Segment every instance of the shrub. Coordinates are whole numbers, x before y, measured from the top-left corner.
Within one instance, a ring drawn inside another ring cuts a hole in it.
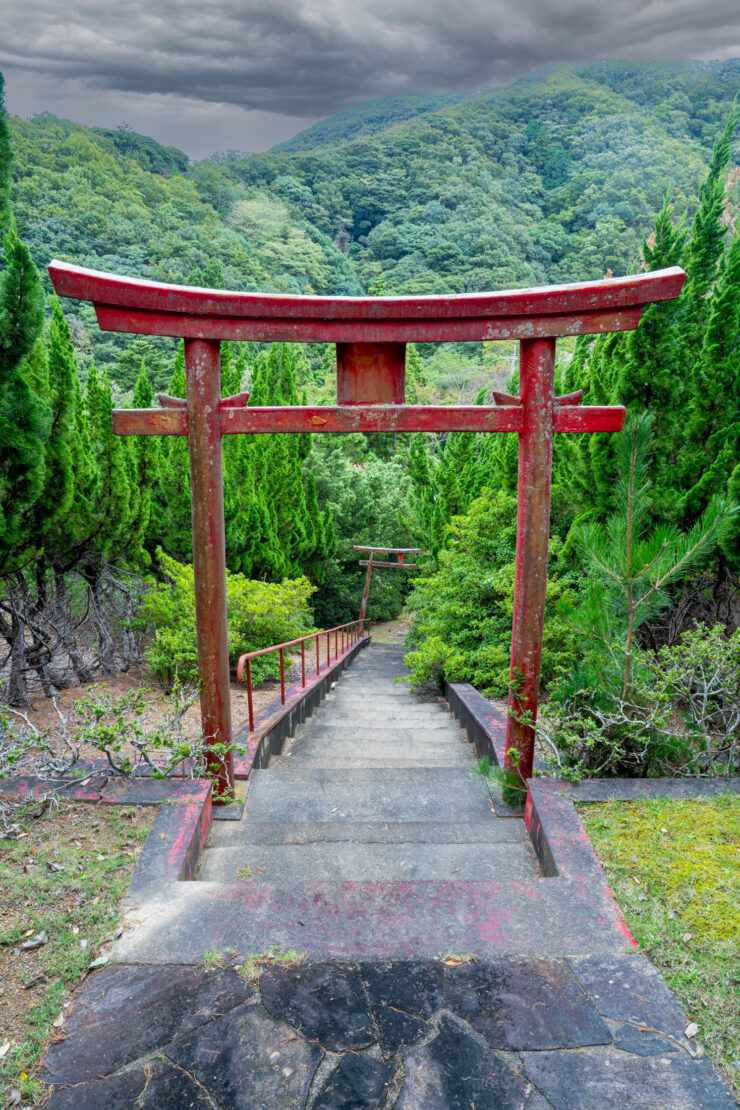
[[[136,623],[154,634],[146,656],[152,672],[168,689],[176,682],[198,684],[197,647],[195,613],[194,575],[192,566],[179,563],[158,549],[157,556],[164,580],[153,585],[143,598]],[[227,612],[230,661],[233,667],[241,654],[295,638],[312,630],[312,613],[309,603],[314,588],[306,577],[275,584],[253,580],[237,573],[227,573]],[[260,681],[279,674],[278,654],[255,660],[252,669],[253,680]]]
[[[710,628],[702,625],[685,634],[676,645],[663,647],[657,654],[642,651],[633,656],[632,678],[625,689],[620,671],[615,671],[613,683],[603,671],[598,684],[584,667],[557,682],[551,702],[541,710],[537,734],[550,746],[551,760],[569,777],[616,774],[642,776],[673,774],[723,775],[736,773],[740,762],[740,629],[729,637],[720,625]]]
[[[437,568],[418,579],[408,605],[416,610],[409,641],[412,651],[405,657],[415,683],[446,680],[471,682],[485,695],[505,696],[508,690],[515,568],[516,500],[506,492],[486,490],[472,505],[467,515],[454,517],[446,531],[445,547],[439,552]],[[541,675],[546,683],[573,663],[573,635],[556,611],[556,603],[573,593],[570,580],[552,572],[547,587],[546,616]],[[551,541],[551,561],[557,556],[559,541]]]

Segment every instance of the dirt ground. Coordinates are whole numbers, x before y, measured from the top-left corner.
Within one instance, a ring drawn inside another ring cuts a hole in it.
[[[20,833],[0,840],[0,1089],[20,1082],[19,1075],[29,1073],[49,1031],[58,1036],[62,1021],[55,1027],[70,990],[90,971],[90,964],[108,954],[118,926],[118,903],[126,888],[138,857],[156,815],[156,807],[119,807],[62,801],[57,807],[36,801],[27,806]]]
[[[391,621],[373,623],[371,627],[371,634],[374,642],[385,643],[397,643],[402,644],[409,629],[410,622],[408,617],[402,616],[395,620]]]

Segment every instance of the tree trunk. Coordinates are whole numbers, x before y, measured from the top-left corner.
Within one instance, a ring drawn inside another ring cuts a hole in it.
[[[85,662],[79,650],[75,635],[73,618],[70,611],[67,597],[65,575],[62,570],[58,569],[55,572],[55,596],[58,613],[60,640],[69,659],[75,675],[78,682],[82,684],[91,682],[93,678],[93,670]]]
[[[18,577],[19,595],[23,608],[22,612],[26,615],[27,626],[32,638],[32,643],[25,651],[27,667],[36,671],[45,697],[54,697],[58,692],[49,674],[49,666],[54,652],[40,627],[47,600],[46,579],[44,574],[37,575],[37,585],[40,585],[40,592],[33,599],[27,580],[23,573],[19,572]]]
[[[27,694],[26,669],[25,625],[21,616],[21,599],[16,587],[11,587],[10,592],[11,610],[11,639],[10,672],[6,694],[7,703],[17,708],[30,708],[31,704]]]
[[[102,584],[102,575],[99,569],[88,576],[88,583],[91,591],[93,606],[93,618],[99,642],[99,656],[101,672],[110,676],[116,673],[114,646],[107,619]]]

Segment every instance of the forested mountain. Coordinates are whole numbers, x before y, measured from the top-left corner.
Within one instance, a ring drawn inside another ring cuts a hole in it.
[[[713,143],[740,89],[740,60],[719,63],[660,65],[601,62],[553,66],[511,86],[466,96],[388,98],[332,117],[264,155],[223,154],[191,165],[182,153],[125,129],[91,129],[45,114],[28,121],[10,121],[15,154],[13,200],[18,229],[42,272],[50,257],[159,280],[261,290],[353,294],[373,289],[390,293],[451,292],[573,280],[636,269],[641,246],[669,189],[675,211],[692,215]],[[100,335],[89,307],[65,308],[84,371],[92,354],[124,388],[132,388],[140,359],[127,359],[125,338]],[[150,371],[161,385],[171,373],[172,345],[151,343]]]

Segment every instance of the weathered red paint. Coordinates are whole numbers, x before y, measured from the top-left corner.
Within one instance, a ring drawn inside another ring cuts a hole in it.
[[[525,779],[531,777],[534,757],[534,724],[537,710],[547,574],[554,405],[554,376],[555,342],[549,339],[522,343],[520,357],[520,396],[522,404],[523,429],[519,437],[517,541],[510,677],[509,711],[507,725],[505,769],[518,771]]]
[[[248,407],[221,412],[221,425],[223,434],[276,432],[289,433],[303,432],[318,433],[354,433],[434,431],[518,431],[521,426],[521,412],[519,408],[490,406],[426,406],[361,404],[343,406],[269,407]]]
[[[272,320],[321,320],[339,322],[397,320],[407,325],[419,320],[452,321],[473,317],[572,315],[590,311],[626,308],[676,298],[686,277],[679,267],[589,282],[497,292],[408,297],[332,297],[247,293],[211,290],[147,281],[84,268],[53,260],[48,269],[57,295],[91,301],[96,304],[189,316],[194,319],[203,316]],[[398,340],[406,341],[405,332]]]
[[[642,304],[618,309],[571,312],[548,315],[529,314],[520,316],[498,315],[466,318],[408,319],[343,320],[287,319],[274,318],[262,319],[200,315],[193,317],[175,313],[142,311],[135,309],[95,305],[98,323],[102,330],[137,334],[239,341],[331,342],[372,344],[397,342],[400,337],[414,342],[479,341],[510,340],[606,333],[634,329],[639,323]]]
[[[338,434],[354,432],[413,432],[417,431],[520,432],[523,425],[521,406],[379,406],[375,405],[295,407],[291,406],[240,408],[221,403],[220,424],[222,434],[278,434],[313,433]],[[148,410],[113,410],[113,431],[119,435],[188,435],[188,412],[174,409]],[[616,431],[620,429],[625,410],[619,406],[576,406],[575,401],[555,408],[554,431],[562,432]]]
[[[519,433],[520,459],[515,602],[512,641],[512,673],[523,677],[512,696],[507,747],[516,747],[520,773],[531,775],[546,577],[552,434],[620,430],[625,417],[622,407],[580,407],[581,391],[557,398],[553,394],[554,339],[562,335],[593,334],[636,328],[643,305],[677,297],[686,276],[679,267],[621,278],[554,287],[448,296],[359,298],[268,295],[196,289],[131,279],[54,262],[48,267],[57,294],[93,301],[103,330],[187,337],[189,358],[187,406],[178,398],[162,398],[162,410],[125,410],[112,415],[116,434],[189,435],[190,445],[201,675],[208,690],[203,702],[204,732],[215,740],[230,735],[225,610],[220,601],[225,588],[220,437],[225,434],[450,431]],[[338,343],[338,406],[249,408],[246,393],[219,399],[218,343],[222,338]],[[465,340],[520,339],[522,352],[519,397],[494,392],[494,406],[408,406],[404,405],[405,346],[408,342]],[[375,554],[390,554],[389,549],[371,548],[362,609],[364,616],[373,565],[404,565],[398,548],[399,564],[375,561]],[[341,631],[346,651],[359,637],[354,627]],[[317,675],[320,671],[320,636],[316,634]],[[223,781],[230,787],[229,768],[223,767]],[[304,676],[306,647],[301,643]]]
[[[231,744],[231,711],[227,629],[222,447],[219,417],[220,387],[220,353],[218,344],[190,339],[185,345],[185,361],[189,426],[189,442],[195,595],[203,734],[208,747]],[[232,752],[228,751],[212,761],[219,766],[214,789],[217,794],[234,798]]]
[[[187,410],[169,408],[138,410],[134,409],[112,410],[112,428],[115,435],[188,435],[189,425]]]
[[[337,399],[340,405],[373,402],[377,403],[403,405],[405,401],[405,365],[406,343],[337,343]]]

